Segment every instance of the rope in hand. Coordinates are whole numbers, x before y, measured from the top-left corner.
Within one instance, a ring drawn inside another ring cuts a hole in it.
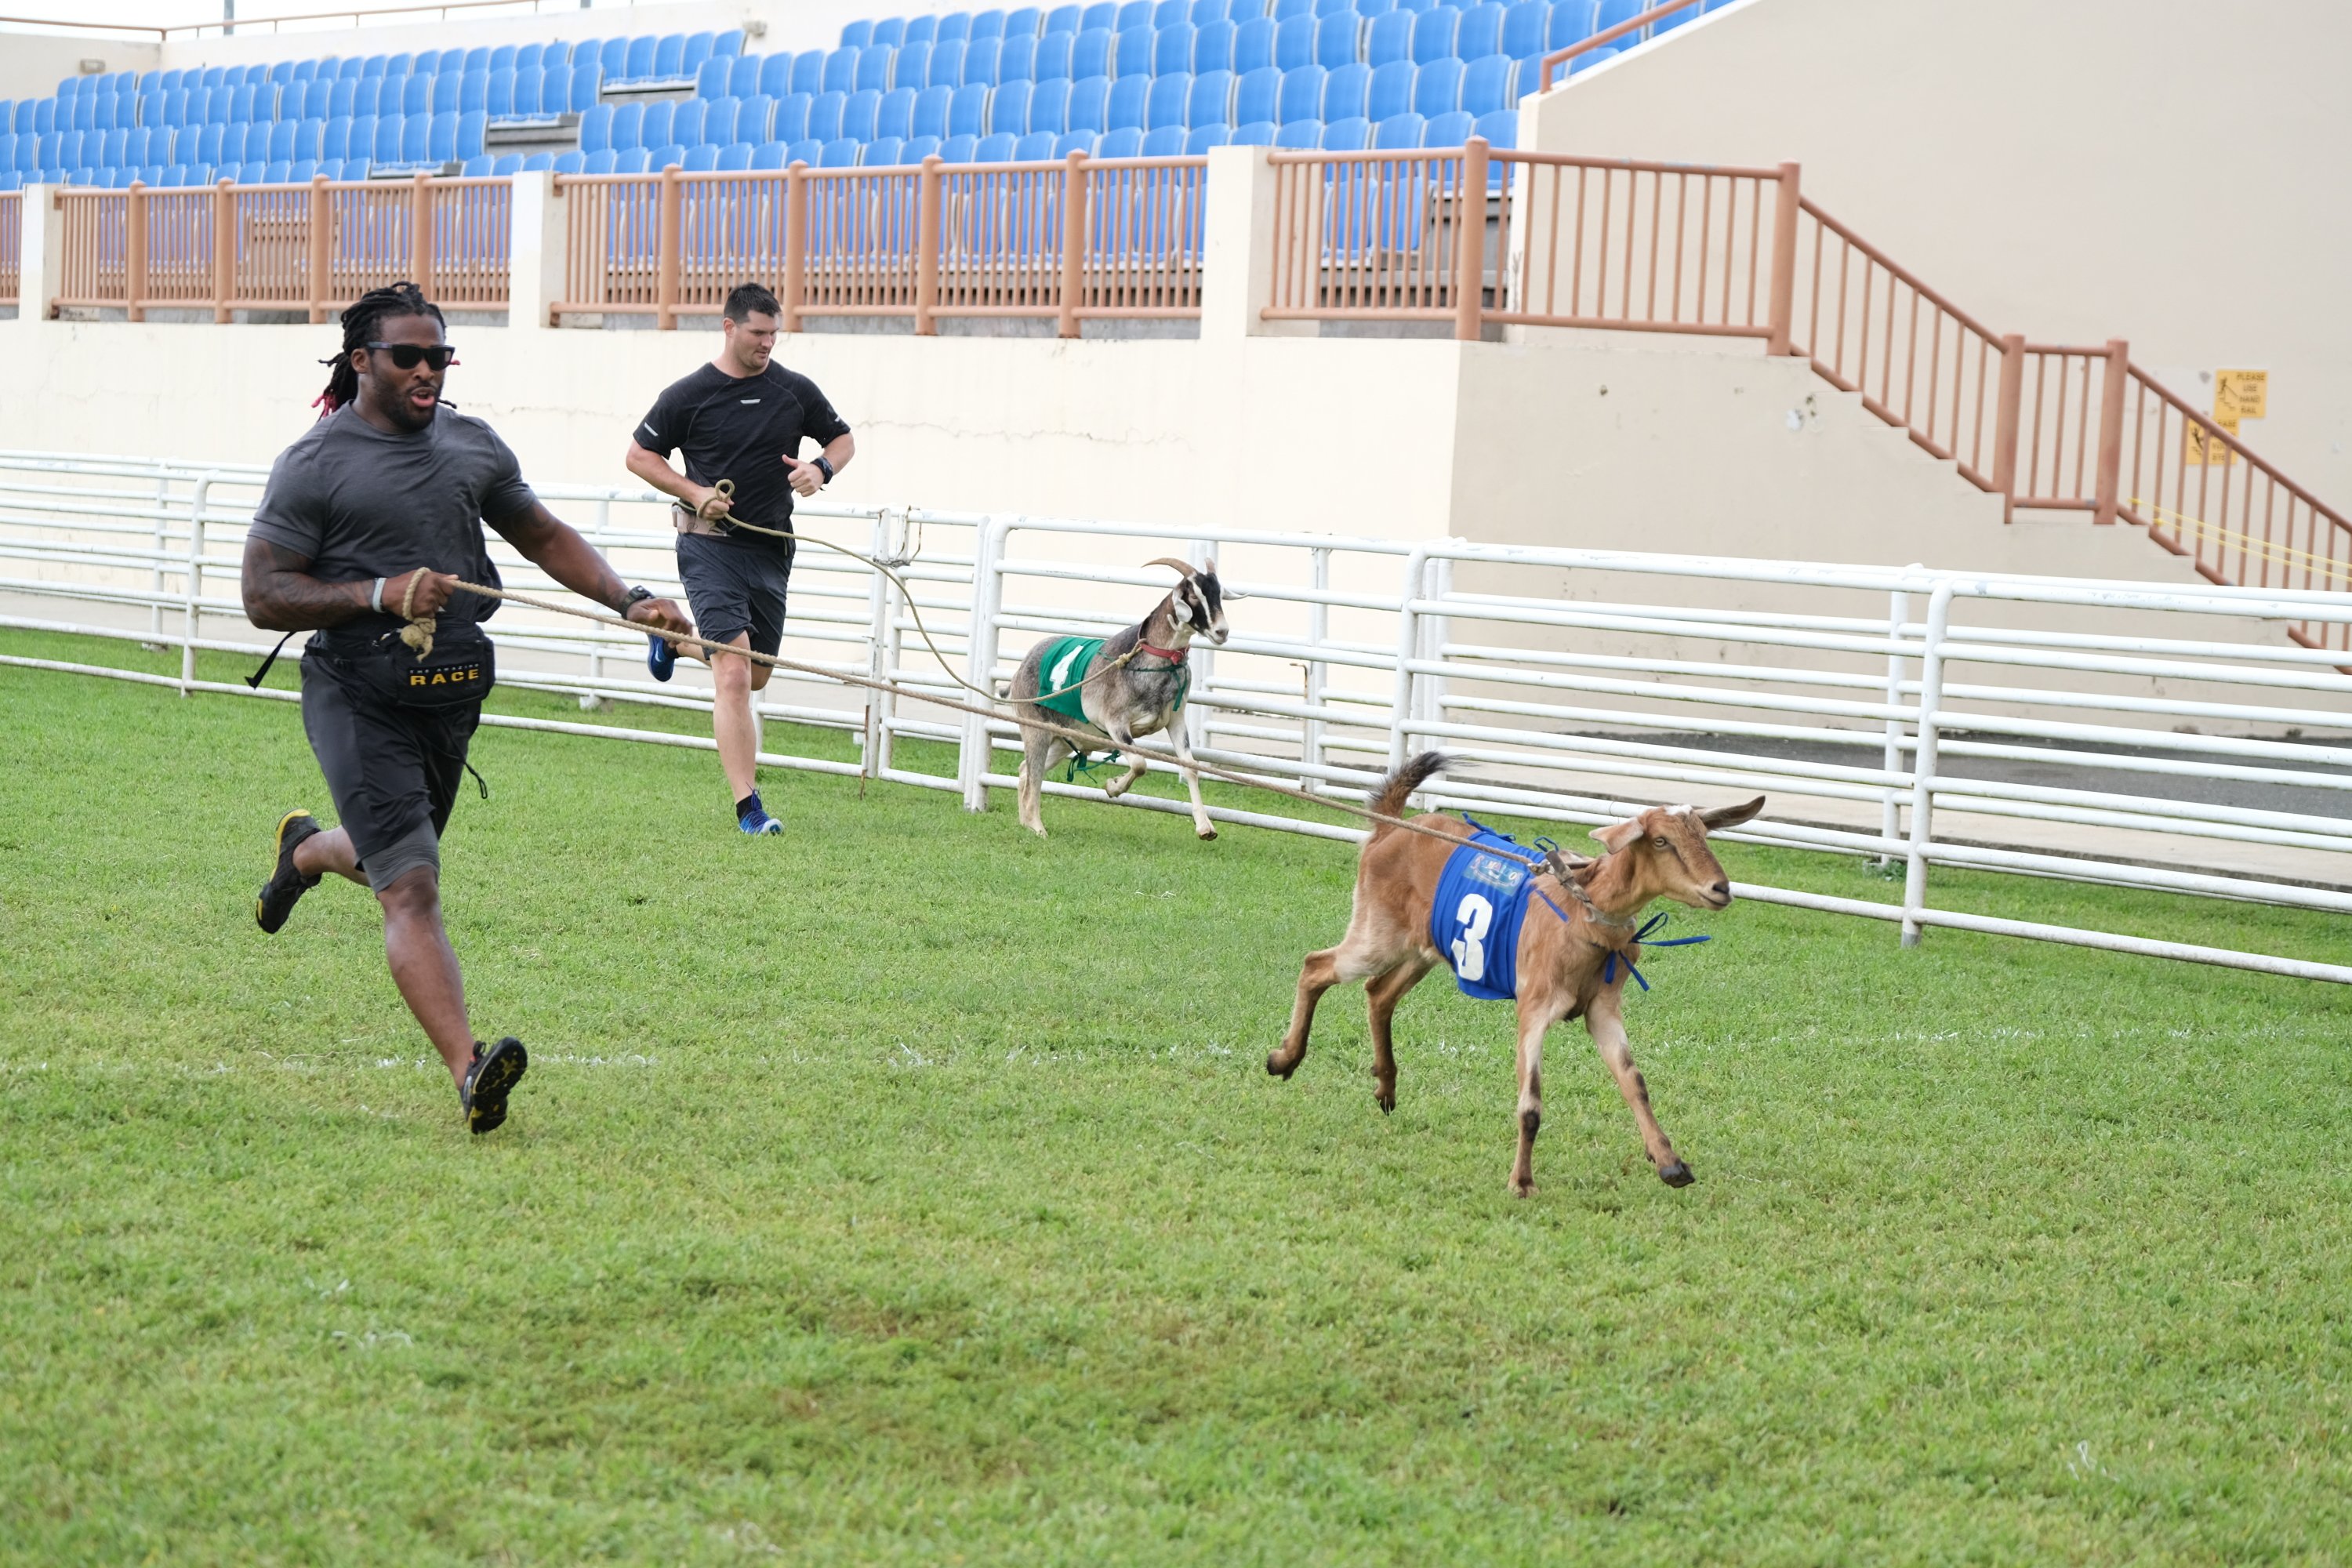
[[[919,636],[950,680],[992,702],[1005,700],[993,691],[982,689],[956,673],[947,656],[936,644],[925,625],[910,587],[887,563],[818,536],[752,525],[729,516],[707,517],[698,509],[694,515],[730,531],[739,530],[782,540],[812,542],[855,559],[877,571],[898,587]],[[1090,681],[1125,666],[1143,651],[1139,638],[1138,646],[1066,687],[1020,700],[1038,704],[1078,690]],[[712,489],[731,501],[734,487],[733,479],[721,477]]]
[[[992,705],[999,700],[983,691],[992,706],[982,707],[950,697],[911,689],[894,681],[856,675],[678,632],[652,632],[643,624],[507,590],[494,589],[457,580],[453,586],[479,597],[517,604],[645,635],[656,635],[673,643],[749,658],[773,668],[800,673],[917,700],[992,721],[1005,718]],[[1244,772],[1195,760],[1189,767],[1206,777],[1266,791],[1380,825],[1434,838],[1457,847],[1465,842],[1462,837],[1366,807],[1318,795]],[[1580,867],[1569,866],[1566,855],[1555,849],[1547,856],[1515,855],[1532,870],[1549,873],[1591,910],[1577,872],[1588,873],[1602,862],[1590,859]],[[1103,739],[1064,725],[1014,715],[1011,721],[1025,730],[1036,730],[1076,745],[1090,746]]]

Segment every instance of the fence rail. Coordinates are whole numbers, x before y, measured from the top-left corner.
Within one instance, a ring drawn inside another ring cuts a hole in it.
[[[914,633],[914,610],[971,682],[986,687],[1043,636],[1112,629],[1164,591],[1165,577],[1135,563],[1153,554],[1218,560],[1235,631],[1222,648],[1197,645],[1188,741],[1202,758],[1352,801],[1412,749],[1440,745],[1458,760],[1427,803],[1574,825],[1610,821],[1647,802],[1770,795],[1768,814],[1730,837],[1899,865],[1903,892],[1882,902],[1742,884],[1741,896],[1900,924],[1908,942],[1940,925],[2352,983],[2352,965],[2235,951],[2195,941],[2222,920],[2193,910],[2165,937],[1993,920],[1938,905],[1937,874],[1954,868],[2352,913],[2352,684],[2335,655],[2263,638],[2263,618],[2352,624],[2346,595],[1786,562],[1429,542],[833,505],[804,508],[803,528],[908,563],[900,587],[830,551],[804,549],[787,656],[959,696]],[[183,650],[176,679],[5,652],[0,663],[148,680],[190,693],[257,694],[197,677],[197,649],[265,650],[235,596],[241,534],[265,477],[259,468],[0,452],[0,626],[150,642]],[[955,791],[980,808],[1013,784],[1014,727],[786,674],[761,693],[763,713],[854,734],[856,762],[776,752],[763,762]],[[502,682],[583,699],[707,707],[706,676],[688,667],[667,687],[643,677],[643,640],[512,605],[498,623]],[[546,485],[540,492],[637,577],[674,585],[659,495]],[[1210,808],[1216,819],[1346,840],[1354,830],[1255,800]],[[490,723],[706,748],[707,738],[493,714]],[[493,555],[514,587],[552,591],[538,571],[498,543]],[[1123,806],[1181,813],[1181,802],[1128,795]],[[1098,788],[1053,783],[1048,793],[1101,800]],[[1565,584],[1558,595],[1529,595],[1529,581]]]
[[[798,330],[809,315],[908,318],[919,335],[934,335],[942,317],[1027,317],[1056,321],[1061,336],[1077,336],[1086,319],[1199,315],[1206,158],[1098,161],[1075,153],[1063,162],[950,166],[932,157],[919,166],[688,174],[675,167],[646,175],[558,175],[553,186],[565,205],[566,283],[555,316],[649,315],[667,329],[683,313],[716,314],[729,289],[747,276],[776,277],[787,330]]]
[[[237,310],[304,311],[316,323],[371,289],[407,277],[448,307],[499,309],[508,301],[510,262],[511,182],[494,178],[435,178],[421,174],[405,182],[332,182],[319,177],[305,184],[154,188],[137,183],[123,190],[60,189],[54,194],[61,226],[61,272],[48,307],[120,308],[134,321],[154,308],[210,309],[215,321],[229,322]]]

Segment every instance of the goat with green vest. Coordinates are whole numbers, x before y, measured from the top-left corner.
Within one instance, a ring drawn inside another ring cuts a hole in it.
[[[1228,638],[1222,591],[1213,562],[1197,568],[1167,557],[1147,563],[1170,566],[1181,580],[1141,623],[1104,638],[1053,637],[1032,647],[1013,679],[1007,695],[1023,720],[1024,751],[1018,794],[1020,823],[1043,837],[1042,784],[1050,768],[1077,750],[1072,743],[1034,725],[1057,725],[1092,731],[1126,757],[1128,771],[1104,786],[1107,795],[1116,799],[1145,774],[1149,759],[1135,744],[1137,738],[1164,731],[1169,735],[1188,790],[1196,834],[1204,841],[1217,837],[1201,799],[1199,778],[1178,716],[1190,691],[1190,644],[1198,636],[1219,647]]]

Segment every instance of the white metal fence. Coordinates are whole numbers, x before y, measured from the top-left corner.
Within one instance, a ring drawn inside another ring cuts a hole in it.
[[[1592,825],[1657,799],[1771,797],[1768,814],[1729,837],[1876,858],[1902,870],[1900,904],[1740,885],[1742,897],[1900,922],[1906,943],[1933,925],[1998,932],[2347,982],[2352,967],[1939,910],[1931,872],[1950,866],[2352,913],[2352,677],[2280,635],[2274,622],[2352,620],[2347,595],[1581,550],[1554,550],[841,506],[804,505],[801,529],[896,562],[915,597],[851,559],[804,544],[796,571],[787,656],[961,697],[918,636],[915,617],[975,685],[1003,679],[1035,637],[1130,625],[1165,587],[1167,572],[1134,564],[1156,554],[1216,561],[1231,597],[1232,641],[1198,654],[1188,736],[1202,757],[1350,800],[1413,749],[1439,745],[1458,759],[1430,804]],[[80,632],[183,648],[181,677],[133,676],[190,691],[249,692],[195,678],[195,649],[266,650],[236,601],[237,553],[264,473],[252,468],[0,452],[0,626]],[[1015,781],[1016,727],[808,679],[780,677],[764,694],[764,715],[846,731],[856,762],[769,751],[766,763],[958,790],[975,810]],[[642,671],[643,640],[509,605],[495,624],[505,685],[579,696],[707,708],[698,674],[657,687]],[[675,586],[664,501],[646,490],[547,487],[541,493],[640,581]],[[1356,833],[1286,812],[1212,806],[1216,819],[1352,840]],[[709,741],[611,725],[493,716],[486,721],[690,746]],[[953,746],[954,776],[911,765],[901,741]],[[501,545],[492,552],[510,586],[551,586]],[[125,674],[10,654],[0,662]],[[1129,795],[1122,805],[1181,813],[1177,801]],[[1054,784],[1051,793],[1102,798],[1089,785]]]

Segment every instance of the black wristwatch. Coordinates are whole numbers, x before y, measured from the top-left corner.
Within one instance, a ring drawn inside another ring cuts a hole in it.
[[[827,458],[821,452],[814,460],[814,464],[824,474],[825,482],[829,483],[835,476],[835,470]]]
[[[634,585],[627,590],[619,607],[619,613],[625,620],[635,605],[656,597],[652,591],[642,585]]]

